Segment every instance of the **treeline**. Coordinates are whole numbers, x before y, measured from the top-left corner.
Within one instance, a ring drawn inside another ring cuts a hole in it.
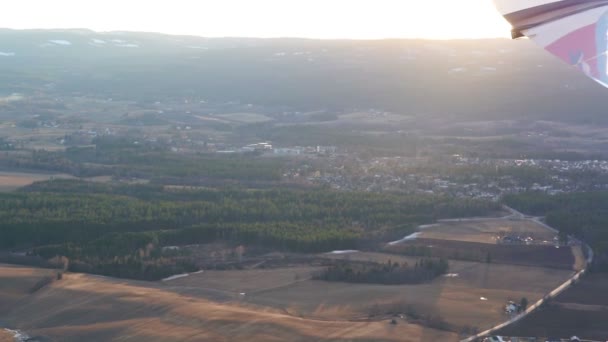
[[[245,236],[245,234],[227,234],[227,229],[233,231],[257,231],[259,236],[277,235],[269,233],[282,231],[301,235],[301,241],[327,240],[328,232],[338,231],[342,234],[351,233],[360,238],[377,239],[411,232],[412,225],[428,223],[441,218],[484,215],[499,208],[496,203],[429,195],[411,195],[377,194],[353,192],[348,193],[325,190],[287,190],[283,189],[263,190],[230,189],[224,190],[175,190],[154,186],[103,185],[71,180],[56,180],[27,187],[23,193],[0,194],[0,246],[7,247],[53,244],[69,241],[89,241],[111,232],[134,232],[164,230],[176,230],[198,226],[213,227],[222,232],[221,238],[228,236]]]
[[[386,263],[375,263],[340,261],[314,276],[314,279],[327,281],[340,282],[382,284],[387,285],[410,284],[419,284],[431,281],[437,277],[447,273],[449,269],[449,265],[447,259],[439,259],[425,258],[418,261],[412,266],[406,263],[393,262],[390,260]]]
[[[164,251],[159,243],[158,236],[155,232],[128,232],[124,233],[112,233],[89,242],[81,243],[68,243],[53,245],[48,245],[34,248],[30,254],[34,257],[40,257],[47,260],[55,260],[59,256],[65,257],[67,264],[63,266],[69,271],[89,273],[144,280],[159,280],[172,275],[197,271],[198,269],[194,261],[185,252]]]
[[[58,256],[62,256],[67,261],[63,268],[69,271],[113,276],[117,277],[152,281],[162,279],[172,275],[193,272],[198,270],[196,263],[187,254],[171,252],[165,252],[157,245],[150,243],[144,245],[141,237],[135,237],[142,244],[132,243],[127,249],[124,242],[125,236],[115,238],[99,239],[87,245],[65,244],[35,248],[31,253],[33,256],[25,257],[17,263],[24,263],[29,259],[42,258],[46,260],[56,260]],[[122,246],[107,245],[106,243],[119,242]]]
[[[285,251],[310,253],[357,248],[361,245],[363,239],[370,234],[361,228],[353,227],[343,227],[337,224],[330,223],[324,224],[318,224],[302,222],[270,222],[266,223],[248,223],[228,224],[222,223],[206,225],[199,225],[183,229],[159,232],[158,239],[162,245],[182,245],[195,243],[199,244],[220,241],[226,241],[238,244],[254,245],[263,246]]]
[[[198,271],[198,268],[192,260],[185,258],[154,258],[140,259],[127,256],[126,257],[111,259],[76,259],[70,263],[68,270],[72,272],[87,273],[112,276],[115,277],[151,281],[156,281],[178,274],[188,273]]]
[[[258,180],[273,181],[280,180],[283,161],[277,158],[257,158],[253,155],[239,154],[229,155],[207,154],[179,154],[157,149],[126,148],[122,145],[117,146],[115,142],[102,139],[97,139],[95,147],[73,147],[66,150],[65,157],[72,162],[83,164],[93,163],[113,166],[112,171],[115,176],[148,178],[159,177],[172,177],[185,178],[192,177],[215,178],[243,180]]]
[[[485,215],[500,208],[496,203],[431,195],[376,194],[315,189],[311,190],[278,189],[264,190],[236,189],[176,189],[153,185],[119,185],[92,183],[75,180],[52,180],[27,187],[16,193],[0,194],[0,249],[33,249],[34,254],[49,258],[60,255],[70,258],[72,266],[90,272],[147,279],[153,274],[162,274],[157,269],[182,269],[186,259],[181,256],[168,256],[162,253],[163,246],[225,242],[236,245],[260,246],[277,250],[308,253],[360,248],[381,241],[411,233],[416,225],[432,222],[441,218]]]
[[[600,192],[592,192],[561,194],[552,196],[543,193],[535,192],[506,196],[503,201],[508,205],[518,210],[531,215],[545,216],[547,224],[559,230],[561,234],[572,235],[588,243],[593,249],[595,253],[595,267],[599,270],[608,271],[608,192],[602,191]]]
[[[152,257],[162,257],[160,246],[180,246],[192,244],[202,244],[216,242],[227,242],[237,245],[241,244],[265,247],[285,251],[311,253],[324,252],[336,249],[347,249],[357,247],[365,235],[363,231],[352,229],[345,229],[335,225],[315,226],[294,222],[271,222],[267,223],[221,223],[192,226],[180,229],[137,232],[109,233],[91,241],[61,243],[46,245],[34,248],[35,254],[48,258],[59,255],[80,259],[97,257],[102,258],[113,258],[114,256],[137,255],[140,250],[146,250],[148,255]]]

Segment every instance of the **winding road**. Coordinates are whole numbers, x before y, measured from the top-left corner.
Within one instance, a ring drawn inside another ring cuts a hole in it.
[[[592,250],[589,245],[571,236],[569,238],[584,247],[587,251],[587,259],[585,268],[578,272],[557,288],[552,291],[534,304],[528,307],[526,311],[514,317],[509,320],[471,337],[461,340],[461,342],[472,342],[487,337],[495,332],[521,320],[538,309],[540,307],[548,300],[557,296],[566,290],[581,278],[587,271],[587,267],[592,263],[594,255]],[[504,207],[513,214],[513,215],[523,219],[525,215],[509,207]],[[557,233],[557,230],[540,221],[540,218],[531,218],[536,222]]]

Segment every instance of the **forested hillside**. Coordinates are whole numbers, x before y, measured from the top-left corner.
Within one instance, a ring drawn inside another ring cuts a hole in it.
[[[218,39],[129,32],[98,33],[86,30],[0,30],[0,45],[7,56],[2,57],[0,93],[15,93],[32,94],[41,89],[58,96],[65,95],[135,100],[145,104],[174,97],[178,98],[195,96],[213,102],[235,102],[279,109],[290,108],[302,111],[323,109],[336,110],[359,108],[377,108],[402,114],[455,119],[553,119],[571,122],[606,122],[602,104],[603,94],[599,87],[539,49],[532,48],[528,41],[492,40],[436,41],[414,40],[356,41],[289,39]],[[52,42],[58,40],[70,42],[62,46]]]

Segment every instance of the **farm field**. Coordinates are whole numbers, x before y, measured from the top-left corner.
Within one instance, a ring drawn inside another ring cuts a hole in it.
[[[362,261],[367,262],[386,263],[389,261],[403,263],[414,264],[421,258],[417,257],[413,257],[391,254],[375,252],[358,252],[354,253],[333,254],[329,253],[322,255],[322,256],[330,259],[343,260]]]
[[[608,298],[605,294],[606,289],[608,289],[608,275],[604,274],[590,274],[585,277],[575,286],[571,289],[565,292],[558,297],[559,302],[566,303],[575,303],[587,305],[599,305],[608,307]]]
[[[29,295],[30,291],[39,280],[46,276],[54,275],[53,270],[43,269],[29,268],[5,265],[0,264],[0,316],[7,313],[7,309],[13,306],[13,305]]]
[[[540,310],[514,325],[504,329],[500,333],[516,335],[559,336],[571,336],[576,335],[584,339],[599,340],[605,340],[608,335],[608,298],[605,293],[608,282],[608,274],[589,274],[581,279],[579,283],[560,295]]]
[[[505,303],[509,300],[518,300],[525,296],[531,301],[539,299],[566,280],[572,272],[565,270],[553,270],[544,268],[456,261],[450,261],[450,272],[457,276],[443,277],[429,284],[391,286],[367,284],[332,283],[307,279],[306,272],[313,272],[314,268],[297,268],[298,272],[302,272],[296,280],[293,269],[285,269],[250,271],[229,271],[205,272],[167,282],[177,290],[182,286],[228,290],[241,291],[247,294],[241,299],[245,303],[273,307],[295,316],[322,319],[339,319],[346,320],[367,318],[372,307],[394,305],[413,306],[418,312],[441,316],[449,323],[459,326],[471,326],[486,327],[506,319],[503,309]],[[387,261],[415,263],[418,259],[378,253],[353,253],[342,255],[335,255],[330,257],[354,260],[383,262]],[[269,283],[277,285],[269,288]],[[487,301],[479,300],[483,296]]]
[[[26,186],[38,181],[43,181],[48,180],[52,178],[72,178],[72,176],[65,174],[37,173],[15,172],[8,172],[0,171],[0,191],[13,191],[21,187]]]
[[[452,240],[418,238],[398,244],[386,246],[385,251],[399,253],[406,253],[418,250],[424,250],[434,257],[442,257],[450,259],[456,259],[484,262],[489,261],[493,263],[532,266],[579,270],[584,267],[585,261],[579,246],[555,248],[554,246],[542,245],[516,245],[494,244]]]
[[[32,336],[44,336],[52,340],[77,341],[127,340],[132,341],[226,341],[244,340],[251,341],[438,341],[457,341],[458,337],[454,333],[443,332],[403,322],[396,325],[388,324],[387,320],[354,322],[346,321],[327,321],[313,320],[290,316],[275,309],[243,306],[235,303],[222,304],[164,289],[164,284],[137,282],[78,274],[66,274],[63,278],[24,298],[0,316],[0,320],[5,324],[23,331]],[[8,281],[18,286],[29,281],[32,275],[44,271],[0,265],[0,273],[3,282]]]
[[[418,238],[389,246],[397,248],[417,244],[449,252],[475,250],[493,255],[490,262],[457,260],[451,255],[439,255],[449,259],[449,273],[428,283],[415,285],[384,285],[315,281],[312,277],[333,259],[361,262],[416,264],[423,257],[398,255],[394,253],[357,251],[315,254],[252,253],[225,271],[205,270],[154,282],[123,280],[83,274],[67,274],[61,279],[34,292],[39,279],[54,275],[54,271],[22,267],[0,266],[0,321],[8,328],[21,330],[32,336],[44,336],[54,340],[70,341],[89,340],[92,336],[100,340],[168,341],[207,340],[229,341],[243,339],[258,341],[347,341],[456,341],[460,332],[469,333],[474,330],[484,330],[510,318],[503,310],[506,303],[526,298],[532,304],[565,282],[572,274],[577,259],[571,248],[556,248],[551,245],[511,245],[478,242],[489,235],[501,233],[543,237],[554,234],[536,222],[490,219],[467,222],[449,222],[430,227],[444,236],[460,234],[471,240]],[[229,247],[221,245],[197,246],[192,252],[204,262],[212,251]],[[590,312],[590,307],[561,303],[560,308],[568,315],[583,310],[582,317]],[[398,316],[396,324],[388,324],[394,313]],[[449,332],[429,328],[449,329]]]
[[[492,244],[496,244],[501,233],[509,235],[518,235],[528,237],[532,237],[536,243],[543,243],[551,244],[557,235],[541,225],[531,220],[507,219],[489,219],[485,220],[468,220],[445,222],[427,226],[420,230],[419,238],[443,240],[451,240]]]
[[[0,342],[14,342],[14,340],[13,335],[6,331],[2,329],[0,329]]]
[[[252,292],[264,291],[276,288],[287,286],[297,282],[310,279],[312,274],[323,269],[323,267],[311,267],[303,266],[301,267],[295,267],[264,270],[266,269],[227,271],[205,271],[202,273],[189,275],[190,276],[164,282],[164,283],[173,287],[186,287],[207,288],[219,290],[232,294],[236,297],[242,293],[250,294]]]

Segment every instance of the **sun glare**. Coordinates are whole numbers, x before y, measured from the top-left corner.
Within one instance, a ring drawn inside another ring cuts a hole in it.
[[[121,30],[144,31],[212,36],[285,37],[373,39],[382,38],[419,38],[442,39],[499,37],[506,37],[509,32],[509,26],[496,11],[491,0],[442,1],[386,0],[223,0],[174,0],[170,1],[108,0],[77,1],[73,0],[42,1],[38,0],[22,0],[6,3],[0,17],[1,26],[14,28],[89,28],[101,31]],[[34,13],[30,8],[39,8]]]

